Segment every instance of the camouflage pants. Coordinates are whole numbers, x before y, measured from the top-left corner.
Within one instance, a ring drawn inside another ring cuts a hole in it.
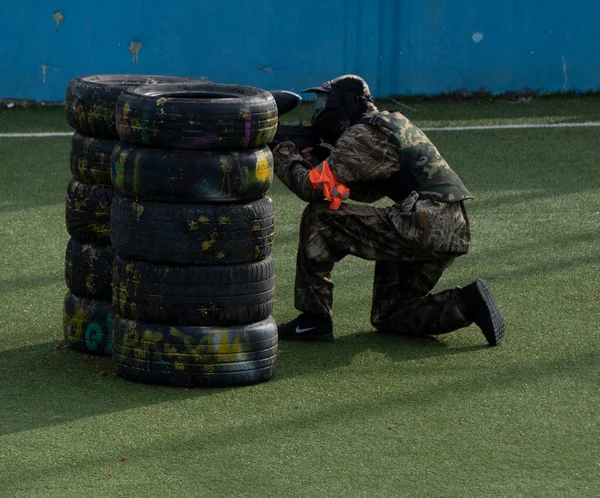
[[[376,261],[371,316],[371,323],[376,329],[387,330],[410,335],[443,334],[471,324],[461,313],[457,289],[450,289],[434,294],[430,293],[448,266],[460,255],[468,252],[470,235],[468,218],[462,203],[441,203],[420,197],[414,191],[402,204],[384,208],[344,203],[337,211],[330,210],[327,203],[310,203],[304,211],[301,223],[295,287],[295,306],[298,310],[322,316],[332,316],[333,288],[331,273],[336,262],[349,255]]]

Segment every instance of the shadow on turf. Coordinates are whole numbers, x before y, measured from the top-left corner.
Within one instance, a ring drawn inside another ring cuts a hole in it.
[[[116,376],[114,366],[110,357],[87,355],[64,347],[62,341],[47,342],[30,346],[23,346],[16,340],[0,353],[0,400],[1,406],[0,435],[56,425],[88,417],[171,401],[187,399],[193,396],[203,396],[220,393],[228,389],[193,389],[173,388],[129,382]]]
[[[458,348],[449,346],[438,338],[429,336],[423,337],[412,337],[372,331],[358,333],[338,337],[331,343],[298,342],[292,341],[280,342],[279,347],[277,379],[313,374],[350,365],[355,356],[367,351],[382,354],[388,356],[395,362],[405,362],[441,356],[469,353],[490,347],[482,344]]]
[[[19,291],[39,287],[56,284],[60,279],[65,277],[61,273],[42,275],[20,276],[16,278],[8,279],[0,279],[0,294]]]
[[[0,394],[2,402],[2,416],[0,420],[0,435],[53,426],[84,418],[160,403],[187,399],[191,397],[216,395],[232,389],[228,388],[185,389],[128,382],[116,376],[114,365],[109,357],[88,355],[66,348],[59,342],[45,342],[37,345],[25,346],[15,341],[0,353]],[[324,372],[351,364],[355,356],[367,350],[389,355],[397,362],[407,361],[442,355],[451,355],[475,351],[487,346],[474,346],[463,348],[451,348],[435,338],[408,338],[372,332],[337,337],[334,343],[280,343],[277,374],[268,384],[281,380]]]

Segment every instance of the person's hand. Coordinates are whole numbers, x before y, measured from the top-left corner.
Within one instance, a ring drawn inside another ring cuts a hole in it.
[[[301,154],[304,159],[309,162],[314,166],[318,165],[329,157],[330,150],[326,147],[318,145],[307,148],[301,150]]]
[[[284,141],[277,144],[271,148],[274,157],[279,155],[284,156],[288,156],[292,154],[296,153],[297,149],[294,143],[288,140],[289,141]],[[270,148],[272,141],[269,145]]]
[[[313,161],[314,157],[312,153],[313,149],[313,147],[309,147],[304,149],[300,151],[302,158],[312,163],[313,165]]]

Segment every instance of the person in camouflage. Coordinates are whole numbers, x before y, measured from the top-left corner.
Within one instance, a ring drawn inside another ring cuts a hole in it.
[[[378,330],[410,335],[434,335],[450,332],[476,322],[490,345],[498,345],[504,336],[504,320],[487,284],[480,279],[464,287],[430,293],[445,271],[458,256],[468,253],[470,240],[469,220],[463,201],[473,197],[423,132],[399,112],[379,112],[375,106],[366,82],[356,75],[344,75],[322,85],[305,90],[316,94],[312,125],[316,135],[334,148],[318,146],[300,151],[292,141],[284,141],[273,147],[275,174],[295,194],[308,203],[302,215],[295,285],[295,307],[302,312],[297,318],[278,327],[280,340],[333,341],[333,286],[331,275],[334,264],[349,254],[376,262],[370,323]],[[369,204],[386,196],[396,203],[388,207],[380,207],[344,202],[348,199]]]

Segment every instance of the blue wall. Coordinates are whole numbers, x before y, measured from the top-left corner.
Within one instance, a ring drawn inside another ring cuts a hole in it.
[[[483,87],[494,92],[535,88],[550,91],[600,89],[600,3],[596,0],[543,0],[195,0],[101,2],[66,0],[0,0],[0,98],[63,100],[67,82],[80,75],[106,73],[146,73],[204,77],[216,82],[250,85],[268,89],[288,89],[297,91],[347,72],[364,76],[375,95],[437,93],[459,89],[476,90]]]

